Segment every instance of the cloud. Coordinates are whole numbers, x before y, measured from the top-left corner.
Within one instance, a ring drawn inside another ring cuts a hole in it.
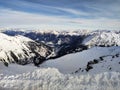
[[[42,15],[29,13],[26,12],[16,11],[8,9],[2,9],[4,10],[0,10],[1,14],[0,17],[2,24],[3,22],[10,23],[10,21],[12,25],[12,22],[16,24],[26,24],[26,23],[30,24],[43,23],[47,22],[50,23],[54,22],[57,23],[57,21],[63,21],[63,22],[67,20],[64,20],[64,19],[51,16]]]
[[[46,25],[48,28],[54,27],[59,29],[60,28],[67,28],[87,29],[120,29],[120,4],[120,0],[78,0],[57,0],[59,1],[53,0],[11,0],[12,1],[6,0],[0,0],[0,25],[3,26],[18,26],[18,25],[22,27],[23,26],[30,26],[39,27],[37,26],[44,27],[45,29]]]
[[[35,26],[40,27],[44,28],[43,27],[47,29],[50,28],[54,28],[52,27],[57,28],[59,25],[59,29],[61,25],[64,29],[65,26],[65,28],[72,27],[67,25],[73,20],[68,19],[68,18],[56,16],[57,17],[53,16],[50,16],[35,14],[24,12],[11,10],[9,9],[2,9],[1,11],[0,9],[1,14],[0,15],[0,21],[1,19],[0,24],[1,26],[8,27],[8,26],[11,27],[17,27],[19,26],[24,27],[28,26],[29,27],[37,27]]]
[[[0,0],[0,5],[4,7],[5,8],[9,8],[13,10],[20,11],[22,11],[32,13],[45,14],[55,16],[64,16],[74,18],[88,18],[86,19],[92,18],[90,19],[95,18],[102,18],[100,17],[109,18],[116,18],[120,19],[120,7],[119,3],[120,5],[120,0],[113,0],[115,1],[111,0],[58,0],[60,1],[52,0],[53,1],[49,0],[11,0],[11,2],[8,1],[10,0],[2,0],[1,2]]]
[[[19,26],[24,27],[24,26],[33,27],[37,27],[39,26],[40,28],[49,29],[54,29],[52,28],[57,29],[118,29],[120,28],[119,24],[120,26],[120,21],[116,19],[112,20],[114,19],[103,19],[105,18],[97,19],[85,19],[75,18],[71,18],[56,16],[50,16],[35,14],[27,13],[25,12],[15,11],[8,9],[2,9],[4,10],[0,10],[1,14],[0,15],[0,21],[1,19],[0,25],[3,26],[11,26],[15,27]]]

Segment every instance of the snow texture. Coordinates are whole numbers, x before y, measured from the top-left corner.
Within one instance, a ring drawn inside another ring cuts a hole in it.
[[[0,90],[119,90],[120,86],[120,73],[118,72],[106,72],[98,74],[92,75],[87,74],[85,75],[80,75],[64,74],[60,73],[57,69],[53,68],[33,68],[33,66],[28,66],[28,65],[23,68],[21,66],[14,64],[10,65],[10,67],[8,68],[14,69],[16,69],[16,71],[12,72],[11,73],[9,69],[8,70],[6,68],[6,67],[1,65],[1,63],[0,62],[1,69],[2,67],[3,73],[1,73],[0,74]],[[18,69],[19,73],[21,70],[22,72],[18,74],[14,73],[17,72]],[[8,73],[5,73],[3,72],[7,72]],[[6,71],[4,71],[5,69]],[[14,68],[15,67],[17,68]]]

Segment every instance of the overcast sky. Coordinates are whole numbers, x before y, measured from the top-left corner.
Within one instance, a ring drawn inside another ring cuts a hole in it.
[[[33,28],[31,27],[46,29],[88,29],[93,30],[100,29],[119,30],[120,30],[120,0],[0,0],[0,27],[19,27],[23,28],[26,27]]]

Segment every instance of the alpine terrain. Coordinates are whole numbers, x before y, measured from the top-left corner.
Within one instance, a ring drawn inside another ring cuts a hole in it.
[[[48,31],[26,30],[12,30],[4,29],[6,30],[1,30],[0,35],[0,90],[19,90],[17,89],[24,90],[119,90],[120,86],[120,31],[112,31],[106,30],[98,31],[100,30],[94,31],[89,31],[85,30],[77,31]]]

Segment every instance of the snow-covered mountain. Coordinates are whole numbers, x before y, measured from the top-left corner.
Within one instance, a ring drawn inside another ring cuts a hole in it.
[[[55,54],[56,52],[56,57],[53,58],[64,56],[62,55],[64,55],[76,52],[79,52],[95,46],[105,47],[116,46],[120,46],[120,32],[118,31],[111,31],[107,30],[99,31],[101,30],[93,31],[86,30],[74,31],[48,31],[50,30],[42,31],[36,31],[38,30],[29,31],[21,30],[23,31],[18,30],[20,31],[14,30],[6,30],[4,31],[3,32],[3,33],[13,36],[18,35],[22,35],[38,42],[42,42],[47,45],[54,48]]]
[[[107,47],[112,46],[120,46],[120,33],[118,33],[114,31],[99,31],[97,32],[96,30],[95,32],[91,32],[87,37],[87,39],[86,37],[82,43],[85,45],[92,46],[92,47],[95,46],[100,46],[104,47],[109,46]]]
[[[23,31],[11,30],[5,30],[7,31],[3,31],[1,32],[11,36],[21,35],[31,39],[34,41],[35,41],[41,44],[41,42],[47,45],[53,49],[54,51],[55,56],[50,58],[57,58],[63,56],[67,54],[78,52],[85,50],[88,50],[86,49],[91,48],[95,46],[106,47],[115,46],[119,46],[120,44],[120,32],[118,31],[104,31],[106,30],[102,31],[86,31],[88,30],[82,31],[60,31],[62,32],[58,31],[36,31],[32,30],[34,31],[29,31],[21,30]]]
[[[112,31],[106,30],[100,31],[102,30],[92,31],[87,30],[73,31],[35,31],[37,30],[29,31],[22,31],[10,30],[6,30],[4,31],[3,32],[3,33],[13,36],[18,35],[22,35],[30,38],[36,41],[44,42],[46,44],[50,46],[56,46],[54,47],[59,46],[65,44],[69,44],[69,45],[73,44],[72,42],[76,43],[94,46],[113,46],[118,45],[119,47],[120,43],[119,41],[120,37],[120,32],[118,31]]]
[[[38,60],[38,63],[40,63],[44,61],[48,57],[52,54],[52,48],[48,47],[49,46],[42,44],[44,43],[38,43],[26,37],[18,35],[19,36],[9,36],[2,33],[0,33],[0,61],[4,62],[5,63],[11,63],[15,62],[21,64],[25,64],[33,62]]]
[[[97,71],[95,70],[94,69],[94,65],[96,70],[96,67],[100,68],[100,70],[105,69],[105,71],[110,70],[108,69],[115,71],[119,71],[119,69],[115,68],[116,69],[112,69],[115,63],[119,65],[120,60],[119,62],[120,47],[118,46],[114,46],[112,47],[94,47],[77,53],[66,55],[62,57],[57,59],[49,60],[45,62],[41,65],[39,66],[46,67],[52,67],[57,68],[64,73],[70,73],[79,72],[83,73],[93,71]],[[51,58],[52,57],[54,58],[56,54],[53,50],[53,49],[46,45],[42,43],[38,43],[26,37],[18,35],[19,36],[9,36],[2,33],[0,33],[0,42],[1,40],[0,47],[0,60],[6,64],[7,61],[7,63],[11,63],[15,62],[21,64],[25,64],[33,62],[33,63],[38,64],[36,63],[40,64],[47,59]],[[102,63],[107,64],[106,67],[99,65]],[[85,42],[88,37],[83,41]],[[111,61],[111,64],[107,63]],[[65,52],[66,52],[65,48],[64,51]],[[117,57],[117,61],[116,59]],[[96,66],[97,64],[98,66]],[[105,34],[106,36],[106,33]]]
[[[38,42],[42,42],[47,45],[53,48],[54,48],[55,52],[57,56],[55,57],[59,57],[70,53],[81,51],[87,49],[87,47],[86,46],[81,44],[83,40],[86,36],[87,33],[83,32],[78,31],[80,32],[75,31],[71,32],[61,31],[62,32],[58,31],[60,32],[56,31],[12,31],[8,30],[3,32],[4,33],[11,36],[20,35],[22,35],[31,39]]]

